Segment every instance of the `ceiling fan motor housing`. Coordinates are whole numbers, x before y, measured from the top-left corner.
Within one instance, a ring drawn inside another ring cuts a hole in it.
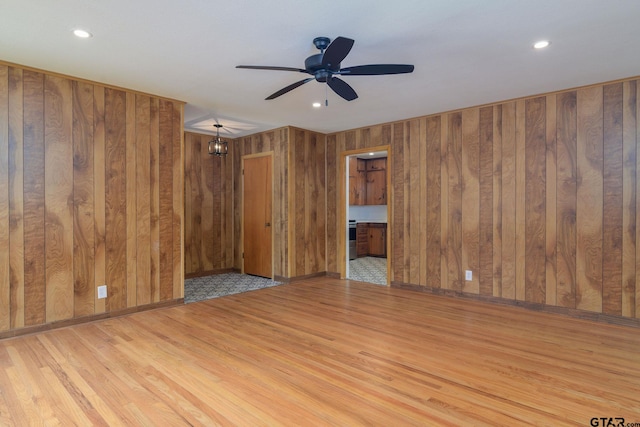
[[[336,64],[331,64],[331,67],[326,67],[322,65],[323,54],[318,54],[308,57],[305,61],[305,69],[308,74],[314,75],[315,79],[319,82],[325,82],[328,77],[335,72],[335,73],[339,72],[340,68],[340,63]]]

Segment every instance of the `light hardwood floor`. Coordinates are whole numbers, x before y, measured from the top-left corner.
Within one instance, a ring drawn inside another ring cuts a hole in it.
[[[627,423],[640,422],[640,329],[593,322],[525,310],[521,308],[466,301],[374,285],[324,278],[319,278],[192,304],[138,313],[121,317],[0,341],[0,425],[293,425],[297,426],[350,425],[492,425],[589,425],[592,417],[624,417]]]

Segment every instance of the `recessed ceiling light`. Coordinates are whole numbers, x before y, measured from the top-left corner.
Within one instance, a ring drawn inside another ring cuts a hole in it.
[[[321,103],[317,102],[315,102],[311,105],[315,108],[319,108],[321,107]]]
[[[550,45],[550,41],[544,40],[543,40],[535,43],[534,43],[533,47],[536,49],[542,49],[547,47]]]
[[[89,31],[82,29],[78,28],[73,30],[73,34],[78,37],[81,38],[88,38],[92,37],[92,35]]]

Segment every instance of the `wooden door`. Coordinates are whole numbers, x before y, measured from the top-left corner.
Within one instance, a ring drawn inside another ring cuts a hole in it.
[[[244,273],[269,278],[273,277],[272,267],[273,263],[272,256],[272,156],[266,156],[247,158],[243,159],[244,188],[243,197],[243,229]]]

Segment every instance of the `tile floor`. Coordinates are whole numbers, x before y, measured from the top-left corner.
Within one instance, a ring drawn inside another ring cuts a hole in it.
[[[387,285],[387,258],[369,257],[361,257],[354,260],[349,261],[349,279],[381,285]]]
[[[282,284],[271,279],[237,273],[227,273],[216,275],[185,279],[185,304],[259,289],[267,287],[276,286]],[[349,279],[381,285],[387,285],[387,262],[386,258],[362,257],[349,262]]]
[[[237,273],[227,273],[188,279],[185,279],[185,303],[189,303],[214,298],[250,291],[258,289],[280,285],[282,282],[277,282],[271,279]]]

